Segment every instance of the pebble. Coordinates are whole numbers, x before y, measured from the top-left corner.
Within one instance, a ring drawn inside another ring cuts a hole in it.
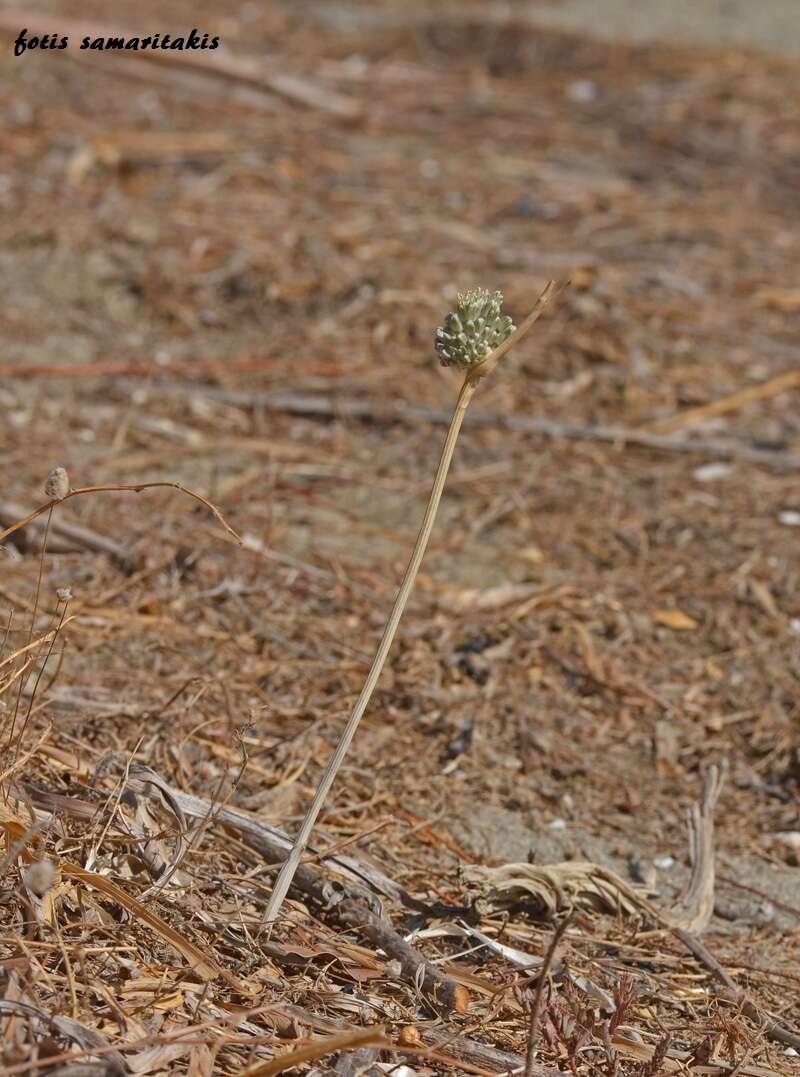
[[[694,479],[699,482],[711,482],[726,477],[733,470],[730,464],[722,462],[713,462],[698,467],[694,470],[693,475]]]
[[[571,82],[567,89],[567,95],[570,100],[577,103],[591,103],[598,97],[598,88],[596,83],[591,80],[582,79]]]

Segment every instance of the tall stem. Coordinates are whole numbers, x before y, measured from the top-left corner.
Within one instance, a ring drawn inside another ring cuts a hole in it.
[[[480,381],[531,327],[547,304],[566,284],[549,281],[530,314],[514,333],[481,363],[468,370],[460,391],[445,441],[426,510],[411,557],[368,675],[345,729],[323,775],[293,846],[279,873],[263,918],[262,927],[271,923],[276,919],[306,848],[316,821],[349,748],[361,719],[368,705],[382,670],[412,589],[430,537],[456,443],[467,409]]]
[[[445,441],[426,510],[413,551],[367,678],[336,749],[327,766],[291,851],[278,876],[265,912],[263,923],[268,925],[276,918],[306,848],[320,811],[346,755],[361,719],[368,705],[382,670],[412,589],[430,537],[458,437],[468,405],[477,388],[477,381],[467,375],[460,391]]]

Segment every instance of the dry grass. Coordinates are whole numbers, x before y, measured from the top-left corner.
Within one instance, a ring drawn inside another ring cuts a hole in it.
[[[502,1073],[523,1066],[539,966],[554,927],[533,908],[475,905],[460,866],[522,861],[593,860],[631,880],[658,862],[656,907],[673,908],[687,871],[685,817],[711,764],[727,759],[730,775],[716,807],[717,903],[700,951],[643,913],[576,911],[541,990],[536,1065],[584,1075],[665,1073],[792,1074],[797,1060],[773,1034],[800,1026],[797,971],[798,607],[796,474],[784,469],[800,452],[796,399],[797,139],[792,66],[766,57],[606,45],[519,28],[428,22],[327,36],[276,4],[239,19],[178,3],[170,17],[220,30],[235,55],[270,51],[273,70],[303,77],[319,98],[238,96],[159,65],[95,67],[55,54],[18,61],[0,93],[9,123],[0,147],[3,187],[2,527],[35,509],[49,467],[63,462],[77,488],[169,483],[201,492],[243,539],[238,547],[208,510],[174,490],[87,494],[54,507],[42,557],[45,513],[2,541],[0,684],[4,846],[0,853],[0,1027],[3,1073],[270,1073],[284,1064],[348,1073],[341,1035],[381,1035],[380,1044],[347,1040],[372,1065],[406,1065],[416,1072]],[[275,875],[362,682],[421,517],[453,384],[434,358],[429,336],[457,289],[483,282],[502,289],[518,317],[547,277],[567,273],[574,285],[485,394],[482,420],[467,424],[409,614],[280,923],[269,940],[255,939]],[[359,106],[350,118],[322,108],[326,87]],[[160,9],[146,0],[136,18],[164,22]],[[106,19],[105,7],[90,2],[79,17]]]

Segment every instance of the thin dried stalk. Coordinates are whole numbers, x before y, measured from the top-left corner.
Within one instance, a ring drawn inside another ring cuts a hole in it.
[[[392,1046],[386,1039],[383,1027],[377,1026],[372,1028],[349,1031],[306,1044],[274,1059],[253,1065],[242,1071],[240,1077],[272,1077],[289,1069],[293,1069],[302,1063],[316,1060],[334,1052],[353,1049],[372,1044],[383,1046]]]
[[[63,497],[56,500],[51,500],[0,532],[0,542],[16,531],[30,523],[43,513],[51,510],[55,505],[75,497],[102,492],[131,492],[138,493],[144,490],[158,488],[168,488],[175,489],[189,496],[209,509],[223,528],[234,541],[241,545],[242,539],[225,518],[221,511],[209,500],[179,482],[171,481],[153,481],[131,484],[110,484],[72,489]]]
[[[570,922],[572,914],[570,913],[557,926],[554,931],[544,959],[537,983],[533,1004],[531,1009],[529,1025],[525,1067],[525,1077],[534,1077],[536,1067],[535,1056],[539,1025],[544,1004],[545,990],[549,974],[560,942]]]
[[[457,440],[467,409],[480,381],[531,327],[549,302],[565,285],[549,281],[531,313],[517,330],[478,365],[467,370],[449,427],[426,510],[412,554],[366,681],[334,753],[322,777],[289,856],[280,871],[264,915],[263,925],[274,921],[279,912],[311,835],[315,823],[349,748],[361,719],[368,705],[382,670],[412,589],[429,540]]]

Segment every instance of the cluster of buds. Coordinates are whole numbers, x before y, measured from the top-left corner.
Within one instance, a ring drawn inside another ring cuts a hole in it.
[[[437,329],[435,345],[442,366],[456,365],[463,370],[479,364],[511,335],[516,328],[509,316],[502,314],[503,295],[498,290],[492,294],[484,289],[476,289],[458,296],[456,310],[447,314],[443,326]]]
[[[46,480],[44,488],[45,496],[50,500],[63,500],[70,491],[70,483],[68,474],[66,470],[63,466],[55,466],[49,473]]]

